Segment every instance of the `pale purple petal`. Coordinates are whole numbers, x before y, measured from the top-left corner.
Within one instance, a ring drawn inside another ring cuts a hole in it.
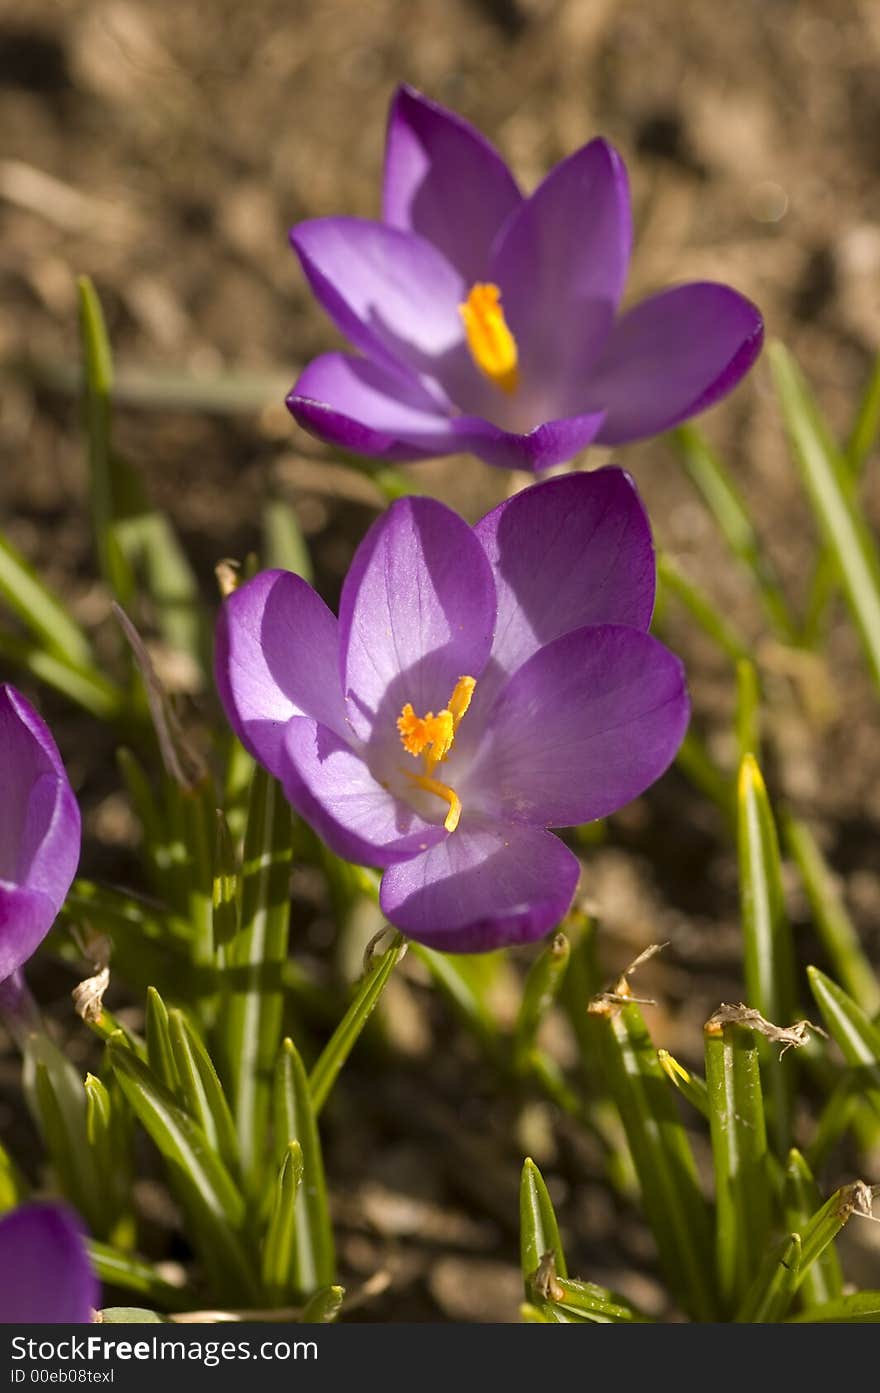
[[[297,422],[314,436],[354,453],[393,462],[410,461],[456,453],[473,453],[492,466],[538,471],[566,461],[592,442],[602,425],[602,412],[547,423],[524,435],[507,431],[483,418],[451,415],[431,398],[415,379],[371,360],[332,352],[319,357],[306,368],[286,401]]]
[[[73,1212],[58,1204],[29,1204],[0,1219],[0,1322],[7,1325],[89,1323],[99,1303],[100,1289],[87,1255],[82,1227]]]
[[[459,308],[468,293],[461,276],[435,247],[420,237],[377,222],[349,217],[331,217],[300,223],[289,234],[316,297],[350,343],[391,370],[415,375],[434,396],[439,411],[453,401],[462,409],[477,409],[491,389],[481,378],[469,355]]]
[[[309,716],[344,735],[347,729],[339,674],[338,621],[311,587],[295,574],[279,570],[263,571],[226,598],[218,619],[215,652],[215,678],[227,717],[245,747],[274,774],[278,775],[281,745],[287,723],[295,716]]]
[[[340,606],[340,645],[343,683],[350,726],[358,738],[370,741],[375,755],[382,746],[397,759],[402,754],[395,723],[405,702],[411,703],[418,716],[444,709],[460,676],[479,677],[489,653],[495,619],[495,587],[488,561],[471,528],[454,512],[435,500],[415,497],[398,500],[371,528],[357,550],[343,587]]]
[[[286,796],[293,806],[315,829],[332,850],[348,860],[374,866],[386,866],[403,857],[411,856],[448,836],[442,824],[427,822],[374,778],[362,757],[335,733],[313,721],[301,718],[289,722],[284,739],[280,775]]]
[[[619,468],[608,467],[592,472],[578,472],[537,484],[510,498],[484,517],[474,528],[495,574],[498,610],[491,661],[500,675],[509,675],[537,649],[568,631],[589,625],[616,623],[647,630],[652,618],[655,588],[655,560],[649,520],[631,477]]]
[[[557,837],[538,828],[465,816],[457,830],[431,850],[387,869],[381,882],[380,905],[390,921],[409,937],[436,949],[453,952],[480,952],[538,939],[556,926],[571,905],[579,874],[579,862]]]
[[[390,112],[384,174],[383,215],[388,224],[418,234],[437,246],[459,271],[467,284],[487,280],[490,248],[502,224],[523,199],[504,161],[483,135],[461,117],[432,102],[406,85],[398,90]]]
[[[520,398],[535,424],[597,408],[584,400],[584,388],[590,369],[604,346],[623,289],[631,248],[631,218],[626,170],[618,154],[604,141],[596,139],[557,165],[505,226],[494,249],[490,280],[501,288],[503,312],[519,346]]]
[[[545,826],[567,826],[607,816],[643,792],[664,772],[676,754],[687,727],[689,707],[682,664],[666,647],[644,632],[620,624],[579,629],[555,639],[532,655],[503,688],[490,715],[478,756],[456,787],[464,806],[479,806],[486,814]]]
[[[580,400],[608,413],[597,439],[611,445],[658,434],[707,408],[734,388],[756,360],[763,342],[763,320],[756,306],[726,285],[706,282],[686,285],[664,291],[646,300],[624,315],[615,327]]]
[[[14,687],[0,685],[0,979],[9,975],[31,956],[55,920],[73,879],[79,859],[81,836],[80,813],[55,742],[43,720]]]

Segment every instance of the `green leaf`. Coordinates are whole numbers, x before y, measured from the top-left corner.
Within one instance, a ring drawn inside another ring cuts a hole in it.
[[[876,683],[880,686],[880,565],[875,544],[863,515],[851,500],[846,466],[835,446],[797,365],[781,343],[773,343],[769,350],[777,390],[789,436],[816,522],[838,569],[848,606],[861,638],[870,669]]]
[[[875,1025],[861,1007],[831,979],[814,967],[808,967],[807,974],[811,989],[828,1031],[839,1047],[849,1068],[856,1071],[856,1081],[860,1092],[871,1104],[876,1111],[880,1113],[880,1026]]]
[[[785,1173],[784,1196],[785,1222],[790,1229],[802,1231],[822,1203],[821,1194],[806,1160],[797,1149],[790,1151]],[[835,1300],[843,1295],[843,1278],[839,1259],[833,1242],[830,1242],[803,1278],[802,1297],[805,1305],[824,1304]]]
[[[735,789],[733,779],[719,767],[695,729],[691,726],[686,732],[676,757],[676,763],[691,783],[706,797],[718,807],[727,823],[733,823],[735,819]]]
[[[86,1132],[105,1201],[105,1232],[129,1208],[132,1185],[132,1165],[128,1128],[119,1120],[120,1101],[117,1094],[115,1105],[105,1084],[93,1074],[87,1074],[83,1085],[86,1096]]]
[[[774,629],[784,641],[796,637],[796,630],[781,586],[773,568],[762,547],[744,502],[724,464],[695,426],[687,423],[674,431],[671,438],[683,458],[686,471],[712,514],[732,553],[746,569],[757,586],[766,613]]]
[[[145,1028],[147,1051],[147,1062],[156,1076],[171,1093],[178,1094],[180,1087],[180,1078],[171,1041],[168,1010],[159,992],[153,987],[149,987],[147,991],[145,1018]]]
[[[90,1259],[99,1280],[106,1285],[134,1292],[166,1310],[179,1311],[192,1308],[193,1294],[186,1287],[174,1285],[161,1276],[151,1264],[139,1257],[94,1240],[88,1240],[87,1245]]]
[[[733,1313],[743,1301],[766,1249],[771,1219],[771,1199],[766,1132],[757,1047],[752,1033],[728,1024],[720,1032],[710,1027],[705,1034],[706,1074],[716,1195],[716,1255],[720,1294],[727,1310]]]
[[[870,1017],[880,1012],[880,983],[862,946],[856,929],[846,909],[832,874],[813,835],[805,823],[788,815],[783,823],[786,845],[797,863],[813,916],[814,924],[836,975],[846,990]]]
[[[712,1320],[716,1314],[710,1219],[700,1188],[692,1151],[639,1008],[632,1003],[595,1017],[602,1027],[598,1035],[600,1057],[609,1094],[619,1109],[639,1181],[645,1213],[655,1238],[662,1263],[675,1294],[696,1320]]]
[[[397,933],[391,945],[370,968],[360,985],[354,998],[311,1071],[309,1082],[315,1115],[319,1114],[343,1065],[377,1004],[394,969],[406,950],[402,937]]]
[[[223,1089],[208,1050],[181,1010],[174,1008],[168,1014],[170,1042],[174,1061],[180,1082],[180,1097],[214,1149],[234,1176],[238,1169],[238,1150],[235,1126]]]
[[[62,1192],[83,1216],[92,1232],[101,1237],[105,1236],[108,1228],[108,1216],[99,1176],[86,1132],[86,1101],[81,1077],[62,1053],[46,1035],[34,1030],[26,1038],[23,1045],[24,1067],[24,1087]]]
[[[757,673],[753,663],[747,659],[741,659],[737,664],[737,691],[736,724],[737,741],[740,759],[747,755],[752,755],[757,759],[760,755],[760,692]]]
[[[100,1313],[100,1322],[104,1324],[164,1323],[163,1318],[155,1312],[144,1308],[128,1307],[112,1307],[103,1309]]]
[[[766,1254],[736,1316],[736,1321],[740,1323],[776,1323],[784,1319],[795,1291],[801,1258],[801,1240],[798,1233],[791,1233]]]
[[[80,706],[91,715],[102,721],[114,720],[119,714],[124,701],[122,695],[116,686],[94,668],[80,667],[46,649],[42,643],[2,633],[0,637],[0,656]]]
[[[94,661],[90,643],[77,623],[67,611],[59,599],[50,592],[23,557],[6,539],[0,536],[0,592],[9,606],[38,639],[59,658],[76,667],[88,670],[94,669]]]
[[[540,1170],[530,1158],[526,1158],[521,1172],[520,1193],[520,1245],[521,1267],[527,1299],[532,1299],[535,1276],[546,1254],[553,1254],[555,1274],[559,1277],[567,1277],[567,1267],[554,1208]]]
[[[803,1283],[813,1267],[823,1256],[836,1237],[855,1212],[865,1212],[863,1197],[868,1189],[861,1180],[839,1188],[808,1220],[801,1229],[802,1255],[797,1281],[798,1287]]]
[[[876,442],[880,423],[880,353],[875,358],[869,378],[859,404],[857,415],[846,448],[846,459],[853,477],[856,482],[862,473]]]
[[[178,1193],[192,1218],[194,1237],[208,1266],[221,1299],[257,1302],[259,1290],[244,1243],[245,1201],[203,1132],[149,1068],[124,1045],[111,1041],[107,1051],[125,1098],[168,1165]]]
[[[16,1164],[0,1141],[0,1215],[14,1208],[24,1200],[28,1193],[28,1185]]]
[[[346,1290],[340,1285],[330,1285],[317,1290],[303,1308],[299,1318],[299,1323],[309,1324],[314,1323],[333,1323],[341,1310]]]
[[[268,1301],[274,1306],[283,1306],[294,1297],[293,1267],[295,1250],[297,1197],[304,1170],[302,1150],[297,1140],[288,1144],[275,1185],[273,1205],[264,1243],[262,1258],[262,1278]]]
[[[436,985],[447,999],[455,1013],[480,1043],[490,1057],[496,1057],[500,1049],[498,1026],[487,1005],[469,966],[469,962],[461,956],[438,952],[412,941],[408,949],[427,969]]]
[[[789,1318],[790,1323],[873,1323],[880,1322],[880,1291],[862,1291],[842,1298],[822,1306],[812,1306]]]
[[[515,1067],[524,1071],[534,1047],[538,1030],[544,1018],[554,1003],[563,983],[570,959],[570,944],[564,933],[558,932],[546,944],[530,967],[523,989],[522,999],[514,1029],[513,1044],[513,1056]]]
[[[649,1318],[636,1311],[627,1303],[607,1289],[592,1283],[574,1279],[557,1277],[552,1284],[551,1303],[562,1310],[596,1323],[650,1323]]]
[[[697,1110],[707,1120],[710,1116],[710,1106],[706,1082],[687,1069],[666,1050],[658,1049],[657,1054],[659,1063],[667,1077],[675,1087]]]
[[[290,1142],[297,1141],[301,1149],[303,1165],[303,1180],[297,1192],[294,1254],[292,1274],[294,1291],[299,1299],[308,1299],[317,1289],[331,1284],[335,1273],[335,1252],[325,1182],[320,1140],[308,1080],[300,1057],[291,1040],[283,1041],[276,1068],[274,1094],[274,1113],[276,1146],[283,1156]]]
[[[749,645],[727,617],[721,613],[710,597],[685,575],[666,553],[658,553],[657,568],[658,579],[666,590],[675,596],[696,623],[728,658],[735,663],[748,659],[750,651]]]
[[[752,755],[745,755],[741,762],[738,787],[738,836],[741,908],[744,943],[746,1001],[773,1023],[782,1026],[791,1023],[795,993],[793,945],[783,897],[780,854],[775,824],[760,769]],[[768,1081],[772,1131],[778,1151],[785,1155],[789,1146],[792,1099],[789,1058],[762,1044],[761,1051]]]
[[[214,852],[214,871],[212,901],[213,909],[213,939],[216,946],[220,949],[234,939],[239,929],[239,908],[240,876],[234,841],[225,815],[219,808],[216,812],[216,836]]]
[[[243,1171],[249,1191],[259,1186],[267,1132],[273,1069],[280,1042],[283,1010],[282,970],[287,954],[290,910],[289,883],[291,860],[291,814],[279,784],[258,766],[252,781],[244,846],[239,933],[227,946],[224,976],[225,1004],[222,1016],[223,1050],[231,1092]]]
[[[265,503],[263,510],[263,562],[267,569],[283,569],[295,573],[311,584],[314,579],[313,569],[307,544],[302,532],[296,510],[292,505],[277,499]]]

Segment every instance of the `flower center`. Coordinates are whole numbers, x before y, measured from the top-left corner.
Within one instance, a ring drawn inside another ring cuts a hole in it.
[[[453,746],[456,732],[470,704],[476,684],[474,677],[463,676],[458,679],[447,706],[436,714],[429,712],[423,717],[417,716],[410,702],[405,704],[396,723],[404,750],[413,757],[423,759],[423,772],[415,773],[410,770],[404,770],[406,777],[419,787],[445,800],[450,805],[444,824],[447,831],[454,831],[460,820],[462,808],[460,800],[453,789],[433,777],[437,765],[446,759]]]
[[[464,324],[469,348],[476,366],[493,384],[509,395],[515,394],[518,386],[518,353],[516,341],[507,324],[500,301],[500,290],[496,285],[489,283],[478,283],[473,285],[465,302],[458,307]]]

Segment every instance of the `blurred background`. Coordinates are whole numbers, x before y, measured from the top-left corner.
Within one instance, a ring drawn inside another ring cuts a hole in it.
[[[319,585],[332,603],[354,547],[379,504],[371,481],[336,464],[287,417],[282,396],[308,358],[335,342],[333,329],[312,303],[285,236],[297,219],[331,213],[377,216],[387,105],[401,79],[470,118],[494,140],[528,189],[560,158],[599,132],[619,147],[630,169],[637,237],[628,297],[697,277],[725,280],[751,297],[803,364],[836,431],[847,433],[880,336],[880,7],[875,0],[733,0],[721,8],[694,0],[293,0],[0,0],[0,504],[2,527],[91,630],[107,625],[107,597],[95,580],[84,502],[86,475],[77,411],[76,275],[92,275],[107,313],[120,378],[116,440],[177,525],[210,600],[215,562],[256,546],[260,506],[268,494],[293,502],[314,554]],[[747,580],[721,553],[717,533],[666,444],[657,440],[614,453],[638,477],[661,542],[755,643],[771,696],[769,772],[775,793],[813,821],[870,949],[880,946],[880,730],[856,641],[841,612],[835,615],[829,666],[798,673],[769,642]],[[486,1096],[465,1103],[453,1060],[438,1064],[414,1010],[408,1048],[431,1061],[436,1093],[416,1107],[416,1089],[390,1081],[377,1144],[368,1119],[353,1115],[327,1166],[342,1188],[338,1212],[351,1226],[345,1259],[368,1273],[392,1249],[401,1257],[415,1315],[463,1318],[473,1313],[477,1282],[484,1316],[516,1311],[515,1224],[515,1187],[489,1185],[483,1216],[472,1189],[482,1162],[456,1142],[450,1156],[472,1172],[471,1189],[425,1166],[426,1142],[469,1123],[480,1136],[500,1125]],[[735,855],[714,810],[675,773],[617,820],[608,841],[588,854],[588,891],[607,924],[609,974],[649,942],[670,938],[671,951],[649,970],[662,1042],[687,1057],[700,1048],[695,1023],[740,994]],[[783,437],[765,363],[701,423],[733,471],[797,610],[816,545]],[[598,1182],[569,1186],[564,1174],[589,1175],[590,1163],[536,1111],[530,1149],[564,1156],[554,1182],[586,1270],[650,1303],[639,1283],[641,1230],[628,1231]],[[57,699],[44,700],[88,813],[85,869],[124,882],[135,832],[94,727]],[[672,612],[669,631],[689,665],[698,726],[721,762],[730,755],[731,668]],[[506,478],[465,458],[418,466],[418,480],[474,518],[503,495]],[[170,679],[196,707],[211,702],[181,671]],[[866,508],[880,522],[877,470],[868,469]]]

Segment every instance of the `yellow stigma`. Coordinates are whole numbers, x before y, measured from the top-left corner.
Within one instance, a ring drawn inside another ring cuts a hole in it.
[[[474,361],[481,372],[500,389],[509,395],[516,392],[518,385],[518,353],[516,341],[507,324],[500,301],[500,290],[495,284],[477,283],[471,288],[466,301],[458,307],[464,323],[469,348]]]
[[[429,712],[423,717],[417,716],[410,702],[405,704],[396,723],[404,750],[414,757],[423,756],[423,772],[417,773],[405,769],[406,776],[419,787],[449,802],[449,811],[443,824],[448,832],[454,831],[461,817],[462,805],[454,790],[432,777],[436,766],[446,759],[454,743],[456,731],[468,708],[476,685],[475,678],[464,676],[458,679],[447,707],[436,714]]]

